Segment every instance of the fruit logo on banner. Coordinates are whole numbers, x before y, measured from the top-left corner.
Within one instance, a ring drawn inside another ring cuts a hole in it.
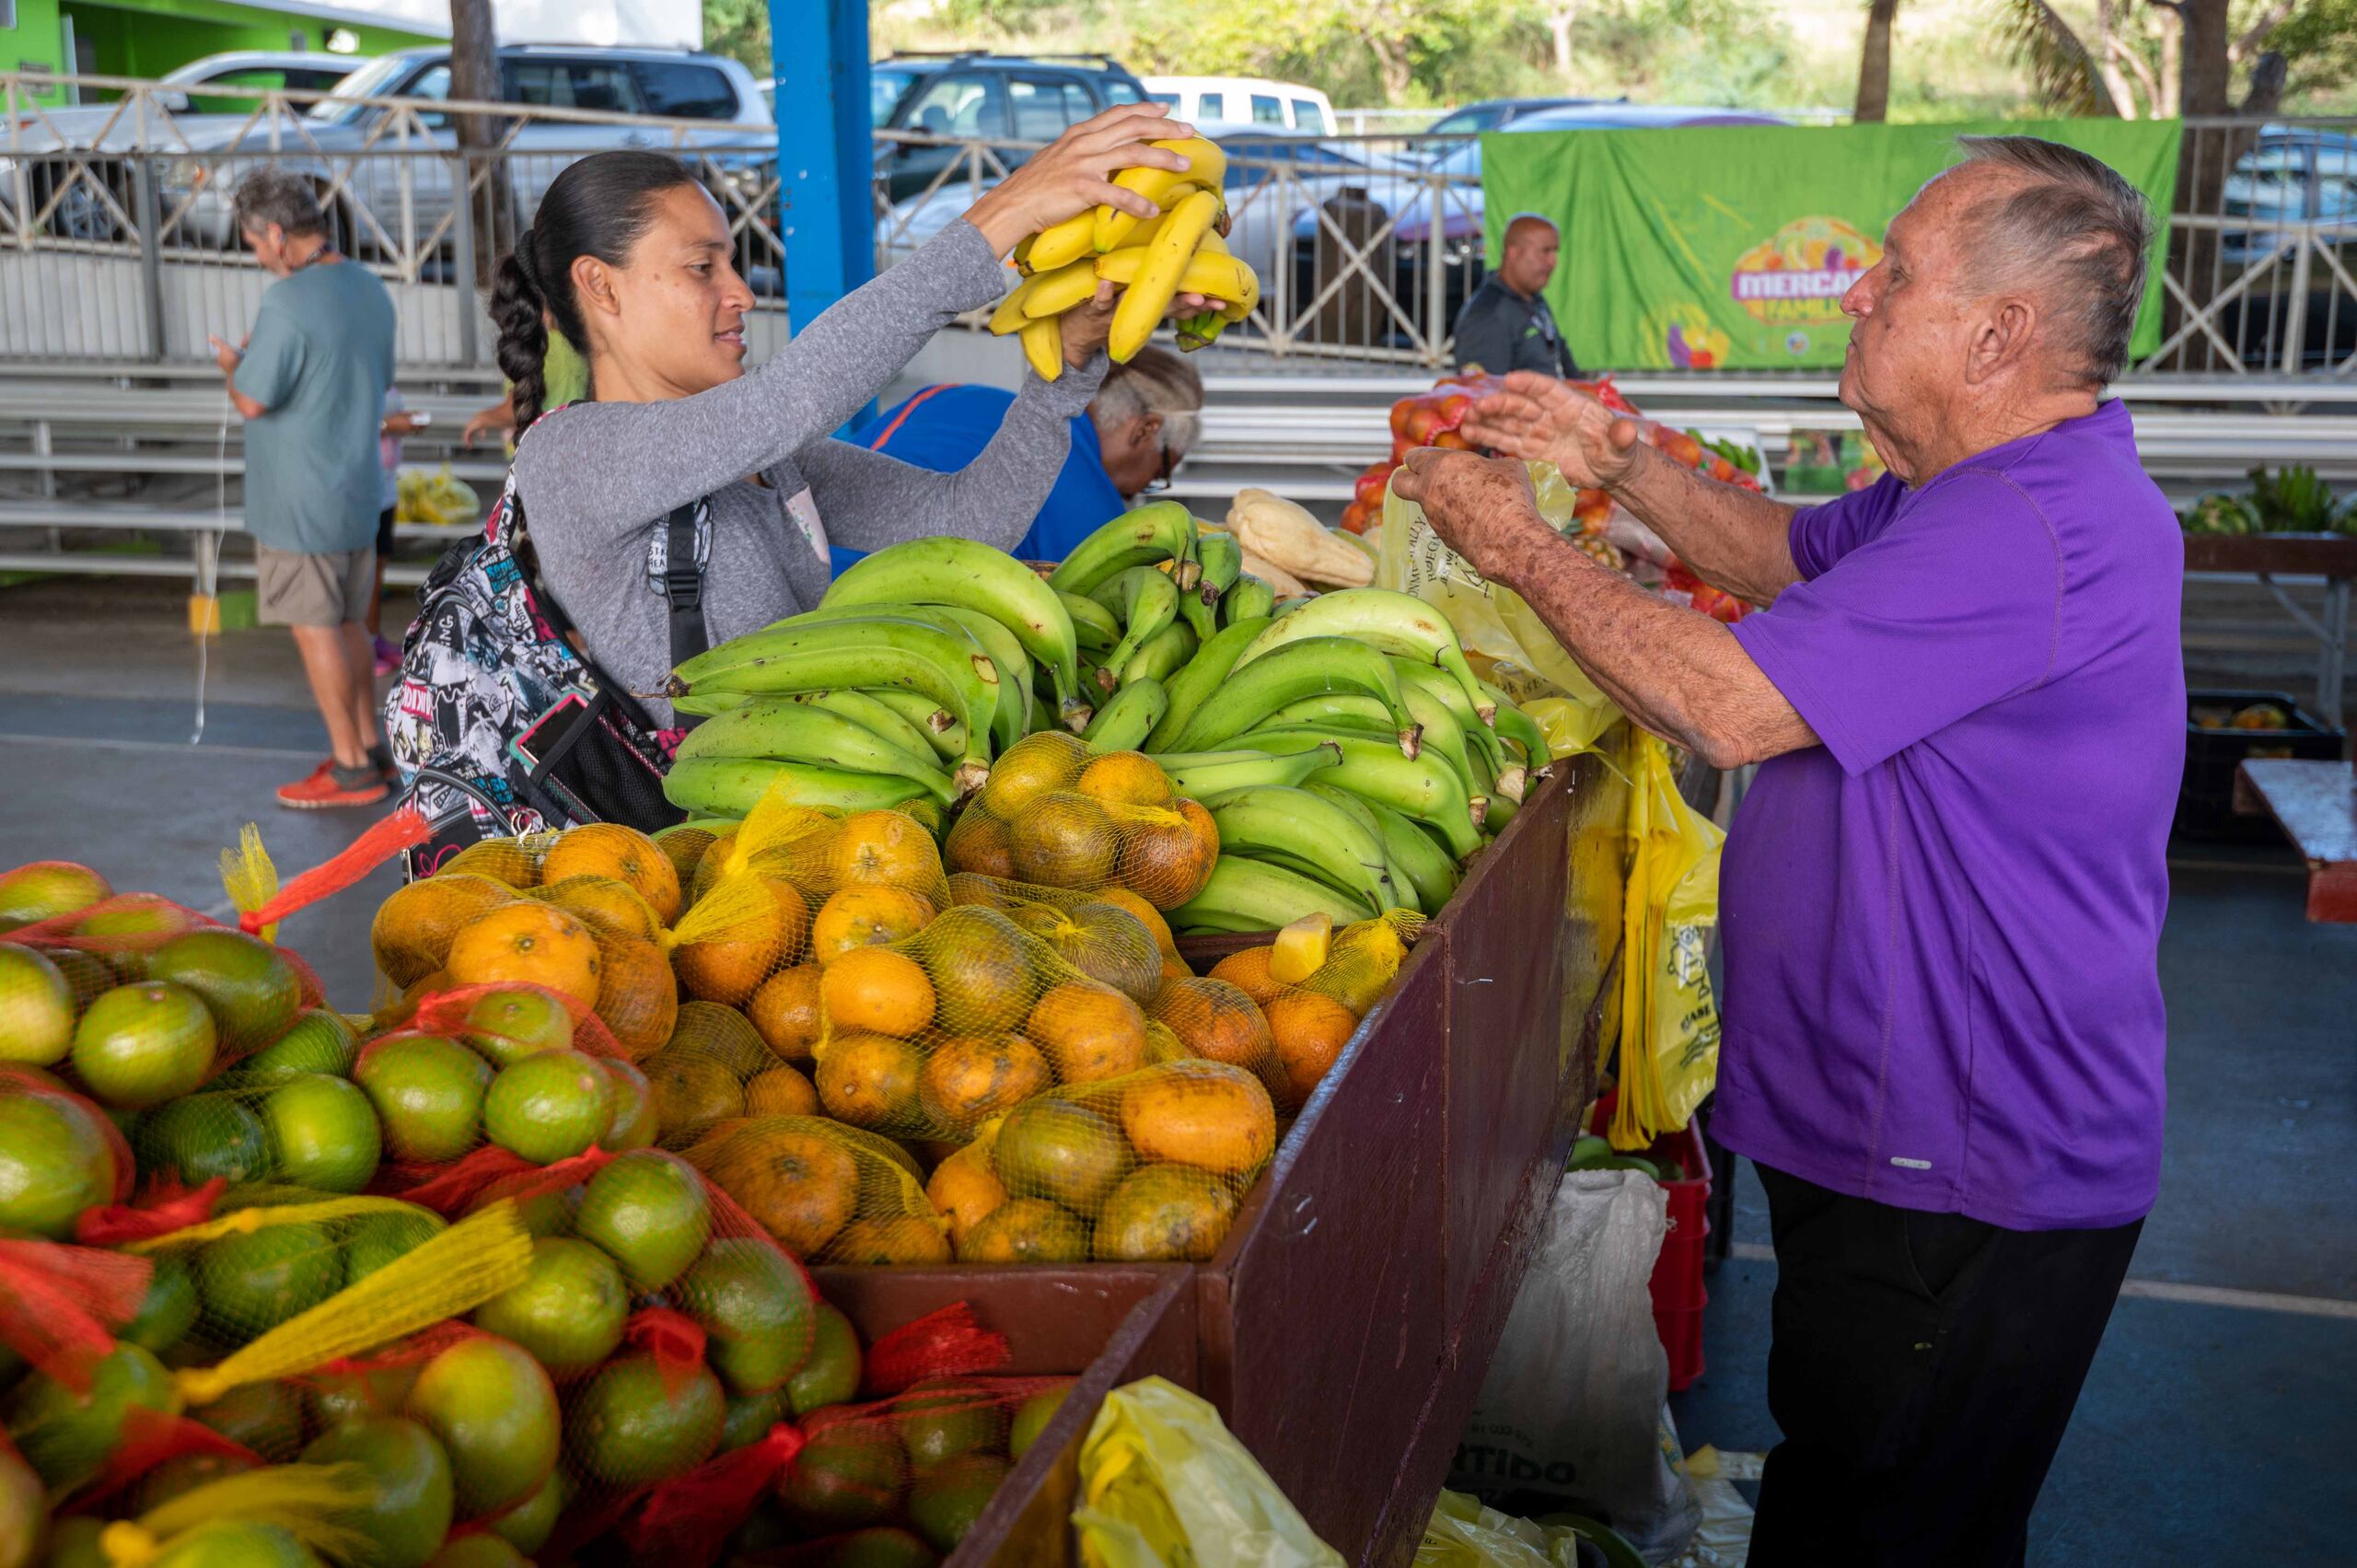
[[[1978,125],[1716,126],[1488,134],[1482,137],[1481,193],[1490,256],[1497,255],[1507,218],[1525,210],[1553,217],[1563,234],[1562,259],[1546,295],[1576,361],[1597,369],[1788,369],[1840,366],[1850,331],[1840,299],[1879,260],[1887,226],[1927,181],[1962,159],[1959,133],[2027,134],[2066,143],[2110,165],[2165,213],[2175,190],[2179,130],[2173,122],[2078,120]],[[2156,243],[2131,352],[2147,355],[2160,344],[2159,272],[2165,250]]]

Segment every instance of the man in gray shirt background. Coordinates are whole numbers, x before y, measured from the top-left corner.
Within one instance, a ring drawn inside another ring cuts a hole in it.
[[[1476,367],[1495,375],[1526,369],[1569,379],[1580,374],[1542,295],[1557,265],[1560,238],[1554,223],[1540,215],[1524,212],[1509,219],[1497,265],[1464,305],[1454,326],[1454,359],[1459,371]]]
[[[332,754],[308,775],[276,791],[281,805],[308,809],[375,804],[388,796],[391,760],[378,735],[373,693],[374,651],[366,622],[373,585],[380,480],[379,434],[386,392],[392,381],[395,314],[389,292],[374,273],[334,250],[319,204],[307,179],[267,166],[241,181],[233,206],[239,231],[263,268],[278,279],[266,289],[244,349],[212,340],[232,399],[246,423],[244,514],[256,546],[259,620],[290,628],[329,736]]]

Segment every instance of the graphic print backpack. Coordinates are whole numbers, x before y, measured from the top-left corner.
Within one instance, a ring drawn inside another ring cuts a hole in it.
[[[459,849],[479,840],[609,820],[652,831],[685,819],[661,789],[679,732],[658,730],[642,705],[580,651],[570,622],[552,595],[533,581],[528,534],[512,470],[479,536],[447,548],[420,591],[420,608],[404,638],[402,666],[383,714],[388,742],[406,782],[405,794],[434,829],[430,841],[408,852],[411,876],[426,876]],[[669,602],[673,662],[705,650],[701,590],[709,531],[700,502],[678,508],[658,533],[662,590]]]

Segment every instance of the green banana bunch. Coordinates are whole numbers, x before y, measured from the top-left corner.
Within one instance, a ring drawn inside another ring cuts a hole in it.
[[[761,696],[839,689],[896,689],[914,692],[950,714],[967,730],[967,748],[960,760],[961,787],[979,781],[990,763],[984,741],[996,709],[998,671],[987,654],[962,630],[953,633],[931,623],[881,616],[784,626],[741,635],[682,664],[672,677],[666,695],[675,697],[726,693]]]
[[[1432,835],[1400,812],[1320,778],[1312,778],[1304,786],[1313,794],[1356,802],[1372,814],[1389,860],[1412,888],[1423,913],[1437,914],[1453,893],[1461,877],[1457,866]]]
[[[1217,630],[1217,614],[1220,599],[1241,573],[1242,546],[1232,535],[1219,529],[1202,528],[1198,531],[1197,554],[1202,575],[1196,587],[1181,600],[1181,613],[1201,642],[1208,642]]]
[[[1283,740],[1283,750],[1274,739],[1270,749],[1237,749],[1194,753],[1148,752],[1149,758],[1163,769],[1175,794],[1200,800],[1242,788],[1265,784],[1297,785],[1322,771],[1338,766],[1342,759],[1340,744],[1320,737],[1311,741],[1295,737]]]
[[[1183,668],[1198,650],[1196,633],[1182,621],[1174,621],[1144,644],[1119,670],[1119,683],[1123,687],[1144,679],[1166,680]]]
[[[676,714],[699,717],[709,717],[738,708],[753,699],[749,694],[735,692],[712,692],[672,697],[670,703]]]
[[[1185,667],[1164,681],[1169,693],[1170,707],[1152,733],[1146,749],[1175,749],[1171,743],[1225,681],[1237,658],[1267,624],[1266,619],[1255,619],[1226,627],[1203,641]]]
[[[836,579],[821,601],[822,609],[877,603],[913,603],[959,607],[980,612],[1003,624],[1037,663],[1049,668],[1060,707],[1068,708],[1078,696],[1075,639],[1071,619],[1051,586],[1004,552],[971,540],[936,536],[903,541],[865,556]],[[1068,712],[1063,722],[1076,729]]]
[[[773,628],[841,620],[869,620],[880,615],[924,622],[970,637],[993,661],[998,679],[990,730],[995,749],[1003,751],[1031,729],[1032,663],[1022,645],[1001,621],[962,606],[922,603],[829,606],[822,602],[819,608],[772,624]]]
[[[1281,738],[1335,741],[1341,749],[1342,761],[1323,773],[1326,780],[1434,828],[1451,854],[1462,862],[1477,853],[1483,842],[1480,829],[1487,799],[1469,796],[1465,782],[1453,766],[1436,755],[1401,756],[1398,748],[1378,738],[1356,732],[1301,726],[1282,726],[1252,730],[1239,739],[1248,746]]]
[[[1253,620],[1266,620],[1273,617],[1276,600],[1273,590],[1266,581],[1251,574],[1241,574],[1223,597],[1221,613],[1224,623],[1232,625]]]
[[[1100,656],[1108,652],[1120,640],[1121,626],[1111,611],[1093,599],[1081,595],[1059,591],[1056,596],[1067,611],[1074,624],[1077,646],[1081,652]]]
[[[1399,676],[1383,652],[1366,645],[1335,636],[1289,643],[1256,661],[1240,661],[1231,669],[1216,702],[1201,709],[1174,744],[1180,750],[1208,750],[1269,720],[1279,710],[1304,698],[1325,693],[1353,692],[1376,699],[1391,717],[1401,754],[1413,757],[1419,749],[1421,732],[1405,702]]]
[[[1110,691],[1117,682],[1110,677],[1122,670],[1140,647],[1178,618],[1180,590],[1170,575],[1149,566],[1128,567],[1090,591],[1089,596],[1119,616],[1125,629],[1122,638],[1106,656],[1097,682],[1104,691]]]
[[[1278,620],[1238,660],[1239,669],[1289,642],[1309,637],[1341,636],[1365,643],[1384,652],[1435,665],[1457,681],[1483,726],[1491,724],[1495,711],[1467,661],[1453,628],[1440,611],[1414,596],[1391,590],[1364,587],[1335,591],[1309,599]]]
[[[1232,854],[1270,864],[1312,877],[1380,912],[1411,905],[1414,894],[1393,886],[1388,860],[1377,832],[1352,813],[1302,788],[1269,785],[1241,788],[1202,802],[1218,830],[1223,859]]]
[[[913,782],[946,807],[955,802],[958,793],[949,776],[936,766],[929,747],[920,758],[868,728],[829,709],[784,698],[761,699],[708,721],[690,732],[678,747],[677,759],[683,761],[703,759],[759,759],[821,766],[849,774],[884,774]]]
[[[1280,928],[1309,914],[1323,913],[1339,924],[1372,919],[1377,912],[1318,881],[1267,862],[1222,854],[1214,864],[1208,878],[1193,899],[1169,912],[1169,923],[1178,933],[1257,933]]]
[[[1304,791],[1350,815],[1383,850],[1386,873],[1398,905],[1429,914],[1439,906],[1425,906],[1423,891],[1413,882],[1397,857],[1392,854],[1376,807],[1348,791],[1321,782],[1313,776],[1302,787]],[[1427,839],[1427,845],[1446,873],[1450,869],[1444,854]],[[1410,825],[1408,830],[1423,835]],[[1405,819],[1397,819],[1405,827]]]
[[[1452,711],[1426,693],[1403,683],[1403,693],[1409,711],[1421,733],[1420,749],[1434,751],[1456,768],[1472,791],[1479,782],[1492,777],[1478,749],[1470,744]],[[1338,691],[1316,694],[1289,703],[1269,715],[1269,722],[1281,726],[1300,725],[1350,728],[1377,735],[1396,733],[1396,726],[1387,709],[1378,700],[1361,693]]]
[[[822,766],[756,759],[699,758],[676,762],[665,780],[665,794],[672,804],[692,813],[744,819],[772,786],[783,784],[795,803],[848,812],[888,808],[927,795],[924,785],[898,776],[844,772]]]
[[[873,689],[861,693],[894,712],[923,733],[938,757],[954,761],[967,755],[970,742],[967,727],[948,711],[935,704],[917,692],[889,689]]]
[[[1534,773],[1543,770],[1551,760],[1551,752],[1544,734],[1539,726],[1517,706],[1503,691],[1488,681],[1481,681],[1481,689],[1496,705],[1495,732],[1502,738],[1514,743],[1521,749],[1525,764]]]
[[[1161,682],[1150,676],[1123,683],[1112,697],[1100,705],[1082,738],[1094,752],[1136,750],[1167,707],[1168,697]]]
[[[1469,749],[1479,749],[1493,773],[1508,761],[1495,728],[1480,721],[1472,701],[1453,677],[1434,664],[1394,655],[1390,658],[1401,679],[1403,690],[1418,690],[1429,699],[1446,705],[1466,736]]]
[[[1196,529],[1192,516],[1180,504],[1164,501],[1146,504],[1107,522],[1074,547],[1046,581],[1053,591],[1086,595],[1123,570],[1167,560],[1176,562],[1171,576],[1181,589],[1194,587],[1200,574],[1194,561]]]
[[[953,722],[938,708],[926,714],[922,726],[872,693],[854,690],[795,692],[790,701],[828,709],[871,730],[910,754],[922,759],[943,756],[935,732],[929,726],[936,719],[946,726]],[[946,760],[956,760],[957,751],[946,752]]]

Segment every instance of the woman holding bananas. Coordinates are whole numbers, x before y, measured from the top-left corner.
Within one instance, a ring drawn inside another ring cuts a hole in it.
[[[935,474],[830,436],[899,372],[934,331],[1004,292],[1004,260],[1021,239],[1105,204],[1144,219],[1159,213],[1153,200],[1113,183],[1124,168],[1185,167],[1185,158],[1147,143],[1185,132],[1152,103],[1120,107],[1074,127],[1012,173],[920,251],[805,324],[766,365],[746,373],[744,325],[753,296],[734,268],[730,229],[722,211],[685,166],[658,153],[615,151],[586,157],[563,170],[496,273],[492,308],[520,431],[512,478],[542,579],[608,673],[637,693],[659,693],[671,666],[670,609],[662,588],[672,513],[692,505],[704,633],[712,645],[816,606],[829,585],[829,540],[866,551],[922,535],[958,534],[1005,548],[1019,540],[1054,481],[1069,447],[1068,421],[1084,409],[1103,377],[1115,285],[1062,319],[1062,355],[1052,378],[1031,373],[991,445],[961,471]],[[542,418],[542,363],[553,331],[588,361],[589,398]],[[1172,299],[1171,314],[1202,312],[1201,295]],[[647,702],[656,723],[670,722],[668,703]]]

